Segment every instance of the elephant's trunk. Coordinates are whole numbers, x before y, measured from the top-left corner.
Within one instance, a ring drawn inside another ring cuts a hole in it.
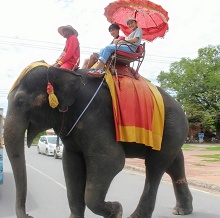
[[[14,116],[9,116],[11,115],[7,114],[5,124],[4,135],[4,139],[6,151],[11,164],[14,176],[16,188],[16,211],[17,217],[27,217],[25,209],[26,196],[27,192],[27,186],[26,167],[25,163],[24,146],[24,139],[25,127],[22,127],[22,122],[21,124],[20,120],[16,120]]]

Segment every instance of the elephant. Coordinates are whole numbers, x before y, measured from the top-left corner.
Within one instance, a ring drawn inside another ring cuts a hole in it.
[[[64,145],[62,162],[70,211],[70,218],[83,218],[86,206],[95,214],[107,218],[121,218],[123,212],[122,205],[116,201],[110,202],[105,200],[108,189],[113,179],[124,167],[126,158],[139,158],[145,160],[146,172],[144,189],[137,206],[129,218],[151,218],[154,210],[158,188],[164,173],[166,173],[171,177],[176,199],[176,204],[172,212],[177,215],[186,215],[193,212],[193,199],[186,179],[183,153],[181,148],[188,133],[188,124],[186,116],[178,102],[161,88],[157,87],[162,96],[164,102],[165,116],[164,127],[161,150],[157,151],[148,146],[131,142],[117,142],[115,138],[115,131],[111,97],[106,82],[101,85],[102,78],[95,78],[88,75],[86,70],[80,69],[72,71],[51,66],[37,66],[29,71],[9,94],[8,99],[8,108],[5,121],[5,129],[4,134],[5,146],[13,171],[16,187],[16,214],[18,218],[33,217],[27,214],[26,209],[27,180],[24,147],[24,134],[27,129],[27,146],[30,147],[35,137],[40,133],[48,129],[53,128],[56,134],[60,136]],[[55,109],[50,106],[46,89],[48,81],[53,85],[55,94],[60,103]],[[99,86],[99,90],[82,116],[79,117]],[[73,129],[73,123],[80,117],[79,121]]]

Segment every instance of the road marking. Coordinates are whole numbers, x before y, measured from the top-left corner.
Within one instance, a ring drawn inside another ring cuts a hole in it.
[[[64,189],[66,190],[66,187],[61,184],[52,178],[32,166],[28,164],[26,164],[27,166],[31,168],[48,178]],[[212,195],[219,197],[219,194],[217,193],[215,193],[207,191],[202,190],[198,188],[193,187],[189,184],[188,183],[190,190],[192,190],[200,192],[211,195],[214,196]],[[142,173],[133,171],[127,169],[123,169],[124,172],[128,173],[132,173],[140,176],[144,176],[145,178],[145,174],[141,172]],[[162,179],[161,178],[161,182],[166,183],[168,183],[172,185],[172,182],[170,181],[165,181]],[[5,154],[5,159],[9,159]]]
[[[41,171],[32,166],[28,164],[25,165],[31,168],[41,174],[54,182],[62,188],[66,190],[66,187],[60,183],[56,181],[56,180],[49,176],[45,174]]]
[[[215,192],[211,190],[211,191],[206,190],[208,191],[206,191],[195,187],[193,187],[193,184],[188,183],[189,189],[192,190],[200,192],[206,194],[213,196],[220,197],[219,193],[213,193]],[[143,172],[139,172],[134,170],[127,169],[123,169],[123,171],[129,174],[134,174],[140,176],[145,177],[145,174]],[[161,180],[162,183],[166,183],[170,185],[172,185],[172,181],[171,180],[169,181],[163,180],[163,176]]]

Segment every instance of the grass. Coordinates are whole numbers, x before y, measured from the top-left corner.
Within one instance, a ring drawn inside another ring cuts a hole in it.
[[[198,156],[204,158],[206,158],[201,161],[211,162],[216,162],[220,161],[220,154],[210,154],[208,155],[195,155],[193,156]]]
[[[37,145],[38,143],[39,137],[36,137],[33,141],[32,145]]]
[[[182,150],[193,150],[197,148],[197,146],[193,145],[185,144],[182,146]]]
[[[218,162],[220,160],[214,159],[207,159],[205,160],[205,159],[201,161],[210,162]]]
[[[193,164],[196,166],[207,166],[204,164]]]
[[[213,146],[205,148],[205,150],[210,151],[220,151],[220,146]]]
[[[202,149],[200,150],[207,151],[220,151],[220,146],[209,145],[209,147],[206,147],[202,148],[202,146],[201,148],[202,144],[200,144],[201,146],[199,147],[199,144],[198,146],[196,145],[185,144],[182,146],[182,150],[191,151],[189,150],[194,150],[198,148]]]

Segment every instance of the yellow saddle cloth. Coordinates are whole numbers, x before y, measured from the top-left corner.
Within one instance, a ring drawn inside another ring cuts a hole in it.
[[[156,86],[149,81],[141,77],[138,80],[127,76],[119,75],[117,77],[111,74],[110,71],[107,71],[105,78],[108,84],[112,98],[114,115],[116,134],[116,140],[123,142],[134,142],[150,146],[155,150],[160,150],[162,141],[164,125],[164,105],[162,97]]]
[[[46,63],[41,61],[36,61],[38,62],[34,62],[29,65],[21,72],[19,76],[14,83],[11,88],[9,92],[9,95],[11,91],[12,92],[16,86],[20,83],[21,79],[32,69],[39,66],[44,66],[49,67],[49,64]]]

